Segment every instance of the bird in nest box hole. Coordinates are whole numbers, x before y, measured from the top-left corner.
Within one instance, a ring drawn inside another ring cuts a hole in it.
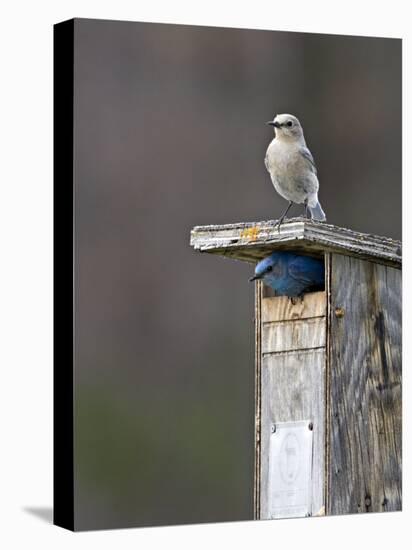
[[[261,280],[266,285],[274,290],[276,296],[287,296],[293,299],[298,297],[302,298],[305,293],[317,291],[324,289],[325,275],[324,263],[322,259],[315,258],[286,251],[276,251],[257,263],[254,276],[250,278],[250,281]]]

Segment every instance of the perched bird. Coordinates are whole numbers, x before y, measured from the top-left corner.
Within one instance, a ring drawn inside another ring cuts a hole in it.
[[[284,198],[289,201],[289,205],[279,220],[278,225],[279,227],[293,203],[305,205],[305,217],[309,208],[312,220],[325,221],[326,217],[318,200],[318,193],[319,185],[315,163],[311,153],[307,147],[299,120],[294,115],[282,114],[276,116],[273,120],[266,123],[274,127],[275,138],[271,142],[267,150],[264,162],[276,191]]]
[[[304,293],[323,289],[325,280],[324,263],[322,260],[285,251],[274,252],[262,260],[255,266],[255,274],[249,281],[260,279],[268,286],[275,290],[277,296],[301,297]]]

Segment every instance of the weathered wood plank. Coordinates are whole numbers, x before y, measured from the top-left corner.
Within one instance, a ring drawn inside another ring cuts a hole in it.
[[[269,519],[269,447],[272,423],[303,420],[311,420],[313,424],[313,449],[311,515],[323,514],[324,506],[324,416],[325,412],[324,389],[325,349],[266,356],[262,361],[261,442],[261,504],[260,515],[261,519]]]
[[[325,253],[325,282],[326,304],[326,319],[327,333],[326,346],[325,369],[324,391],[325,395],[325,422],[324,445],[324,464],[325,468],[324,475],[324,492],[325,498],[324,511],[326,515],[329,509],[330,493],[329,489],[330,453],[331,414],[330,409],[330,400],[331,356],[330,352],[331,342],[331,335],[330,331],[331,321],[331,263],[332,253]]]
[[[315,318],[268,322],[264,323],[262,329],[262,354],[286,352],[288,351],[301,350],[325,347],[326,341],[326,328],[325,317],[317,317]]]
[[[282,224],[279,231],[276,224],[276,220],[251,223],[241,223],[222,225],[196,226],[191,231],[191,245],[197,250],[226,256],[236,259],[253,263],[266,256],[273,250],[285,249],[318,255],[322,255],[326,252],[336,252],[383,263],[399,268],[402,260],[401,242],[390,238],[366,234],[327,224],[315,222],[302,218],[294,218]]]
[[[324,385],[326,353],[324,347],[302,351],[301,347],[312,347],[317,334],[322,333],[324,337],[320,341],[325,342],[326,317],[313,315],[325,312],[325,304],[326,296],[324,292],[305,295],[302,303],[293,304],[286,298],[282,297],[262,299],[261,319],[262,323],[261,336],[260,383],[261,387],[260,406],[260,459],[261,463],[260,474],[260,518],[265,519],[269,518],[269,442],[272,423],[305,420],[310,419],[314,425],[314,434],[311,514],[315,515],[324,512],[324,476],[325,470],[324,457],[325,393]],[[276,349],[293,349],[287,353],[264,354],[264,350],[271,349],[274,340]],[[294,330],[299,337],[290,338]],[[288,327],[289,333],[285,333],[284,327]],[[302,331],[303,324],[308,327]]]
[[[400,510],[402,505],[401,492],[401,332],[401,274],[399,270],[345,256],[333,254],[331,271],[330,362],[330,452],[328,514],[340,514]]]
[[[260,495],[261,485],[260,481],[261,477],[261,452],[260,445],[261,423],[261,319],[262,297],[262,281],[255,281],[255,444],[254,499],[254,519],[260,519]]]
[[[321,317],[326,315],[326,301],[324,292],[315,292],[309,293],[304,296],[303,300],[299,299],[294,303],[287,297],[264,298],[262,301],[262,308],[261,310],[262,322],[269,322],[286,320],[303,319],[314,317]]]

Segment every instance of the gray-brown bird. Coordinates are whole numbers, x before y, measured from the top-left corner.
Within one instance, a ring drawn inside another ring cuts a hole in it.
[[[295,116],[288,114],[280,114],[266,124],[274,127],[275,138],[271,142],[267,150],[264,162],[276,191],[284,198],[289,201],[289,205],[279,220],[279,227],[293,203],[305,205],[305,216],[309,208],[311,218],[318,221],[326,221],[326,217],[318,199],[319,182],[317,176],[317,171],[313,157],[306,145],[302,128],[299,121]]]

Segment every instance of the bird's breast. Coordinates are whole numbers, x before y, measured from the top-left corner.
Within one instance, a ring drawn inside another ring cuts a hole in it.
[[[303,162],[303,157],[299,154],[299,150],[293,144],[285,143],[276,139],[271,142],[268,148],[266,156],[266,165],[271,177],[272,182],[277,192],[286,199],[298,203],[303,203],[307,196],[315,189],[317,180],[313,176],[306,168]]]
[[[289,146],[276,142],[279,140],[273,140],[269,146],[267,152],[267,162],[270,172],[280,176],[294,171],[297,160],[297,155],[294,147]]]

